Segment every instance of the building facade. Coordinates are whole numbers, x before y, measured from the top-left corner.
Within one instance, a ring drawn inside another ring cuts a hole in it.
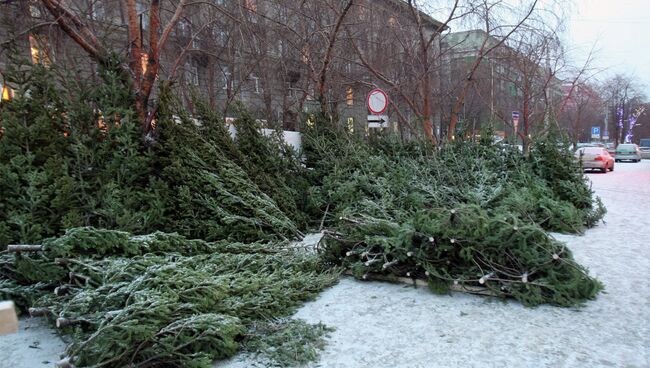
[[[339,29],[334,29],[343,9],[341,1],[239,0],[212,0],[192,3],[184,8],[180,19],[173,29],[160,57],[159,80],[173,80],[175,91],[191,109],[194,95],[200,96],[226,116],[235,116],[238,102],[268,124],[282,125],[286,130],[300,130],[310,115],[325,106],[352,130],[364,132],[368,113],[365,97],[370,90],[380,87],[387,91],[391,100],[389,112],[395,130],[416,124],[424,113],[430,118],[438,112],[436,97],[439,93],[440,50],[438,34],[446,28],[440,23],[401,0],[356,0],[349,9]],[[97,65],[57,24],[40,1],[21,1],[0,4],[0,42],[13,47],[0,53],[0,74],[11,57],[19,56],[40,64],[65,66],[79,78],[96,77]],[[127,14],[123,1],[63,0],[62,4],[87,25],[101,43],[117,55],[126,58],[129,54]],[[147,47],[150,29],[150,2],[138,0],[137,5],[138,27],[143,48]],[[177,2],[162,1],[161,16],[163,27],[174,12]],[[11,86],[2,79],[3,98],[11,98]],[[425,91],[419,83],[425,79],[431,81]],[[423,41],[428,47],[425,53],[420,52]],[[417,38],[421,29],[427,40]],[[427,110],[422,107],[428,103],[435,106]],[[410,97],[419,92],[419,98]]]

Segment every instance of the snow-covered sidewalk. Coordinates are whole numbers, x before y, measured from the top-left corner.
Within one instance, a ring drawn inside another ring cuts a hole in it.
[[[606,291],[582,308],[569,309],[546,306],[527,308],[514,301],[503,301],[457,293],[452,296],[442,296],[408,286],[374,282],[360,282],[347,278],[298,311],[295,317],[314,323],[321,322],[336,328],[320,361],[311,367],[389,368],[444,367],[585,367],[650,367],[650,160],[639,163],[617,163],[615,172],[587,174],[608,209],[606,223],[588,231],[584,236],[555,235],[559,240],[566,241],[580,263],[590,268],[590,272],[605,283]],[[51,331],[35,321],[22,321],[21,333],[0,337],[0,367],[24,368],[49,367],[63,349],[63,344]],[[242,356],[229,361],[216,363],[215,367],[246,368],[256,365]]]
[[[317,300],[304,306],[295,316],[313,323],[321,322],[336,328],[320,361],[312,367],[344,368],[491,367],[585,367],[650,367],[650,160],[639,163],[617,163],[615,171],[607,174],[588,173],[594,188],[609,210],[604,223],[590,230],[583,236],[554,235],[560,240],[567,242],[578,262],[589,268],[591,273],[605,283],[605,292],[581,308],[570,309],[547,306],[527,308],[514,301],[503,301],[456,293],[452,296],[435,295],[424,289],[377,282],[360,282],[349,278],[323,293]],[[241,368],[253,366],[252,362],[240,357],[215,367]]]

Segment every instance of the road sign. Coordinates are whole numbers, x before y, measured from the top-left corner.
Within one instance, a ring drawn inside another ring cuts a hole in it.
[[[368,127],[371,128],[387,128],[388,126],[389,121],[387,115],[368,115]]]
[[[367,104],[369,111],[373,114],[377,115],[381,114],[385,112],[388,104],[388,96],[383,90],[379,89],[374,89],[368,94],[367,99]]]
[[[520,115],[518,111],[513,111],[512,114],[512,119],[514,127],[515,132],[519,131],[518,130],[519,122]]]
[[[594,139],[599,139],[600,137],[600,128],[601,127],[595,126],[591,128],[591,138]]]

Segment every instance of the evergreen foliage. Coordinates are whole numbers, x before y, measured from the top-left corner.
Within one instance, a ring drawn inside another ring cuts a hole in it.
[[[67,228],[85,226],[122,230],[142,234],[161,230],[178,232],[189,237],[209,240],[228,239],[239,241],[254,241],[262,239],[289,239],[300,237],[299,227],[304,220],[294,201],[295,191],[285,183],[284,175],[297,167],[295,160],[279,156],[279,150],[267,139],[249,129],[240,142],[245,150],[257,144],[266,151],[251,162],[231,139],[222,119],[203,106],[198,120],[190,118],[183,110],[173,108],[177,104],[164,92],[158,119],[158,143],[152,146],[143,140],[130,95],[121,85],[118,76],[102,71],[100,83],[69,83],[67,79],[55,79],[52,72],[38,65],[33,67],[19,66],[9,71],[5,77],[20,86],[13,101],[1,103],[0,122],[4,132],[0,142],[0,173],[4,179],[0,183],[0,245],[11,243],[38,243],[41,239],[63,233]]]
[[[224,242],[211,243],[200,240],[188,240],[179,235],[158,233],[147,236],[134,236],[126,232],[80,228],[70,230],[64,237],[45,240],[42,252],[31,255],[17,254],[13,263],[4,258],[6,268],[12,268],[24,279],[0,284],[0,298],[23,293],[27,300],[17,300],[21,308],[32,307],[46,311],[73,340],[66,350],[73,364],[80,366],[116,366],[151,367],[160,365],[182,367],[210,367],[213,360],[232,356],[239,348],[239,342],[248,335],[260,339],[259,325],[265,320],[288,316],[296,307],[337,281],[337,274],[325,268],[317,256],[290,249],[283,243],[260,243],[248,244]]]
[[[165,215],[167,229],[172,229],[190,237],[208,240],[227,239],[241,241],[254,241],[262,239],[290,239],[299,237],[301,233],[296,225],[269,195],[264,192],[251,178],[243,166],[232,159],[243,155],[230,144],[220,145],[226,138],[230,139],[226,129],[215,125],[223,125],[223,121],[204,115],[199,118],[208,117],[205,121],[191,118],[181,110],[177,110],[178,114],[173,113],[173,102],[168,102],[169,110],[160,110],[158,122],[158,142],[153,149],[160,172],[160,177],[168,189],[164,196],[168,209]]]
[[[484,141],[456,142],[438,149],[399,142],[392,137],[380,138],[369,144],[350,136],[321,120],[320,127],[307,134],[306,149],[309,166],[314,168],[312,203],[319,206],[327,227],[334,230],[325,241],[323,253],[334,264],[342,264],[361,279],[377,274],[427,279],[434,290],[445,291],[454,284],[456,288],[482,286],[492,289],[494,294],[514,297],[528,305],[547,303],[564,306],[574,305],[594,297],[602,288],[600,282],[588,276],[586,270],[575,263],[569,250],[549,236],[546,231],[579,232],[602,217],[603,209],[599,202],[593,203],[592,194],[572,156],[551,148],[551,143],[541,143],[529,157],[514,150]]]

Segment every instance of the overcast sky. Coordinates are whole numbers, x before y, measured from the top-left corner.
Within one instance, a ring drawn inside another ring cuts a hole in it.
[[[618,73],[628,74],[635,77],[643,84],[646,95],[650,98],[650,0],[574,0],[575,4],[572,12],[566,37],[567,44],[577,58],[587,55],[592,46],[596,45],[595,66],[606,69],[600,79]]]

